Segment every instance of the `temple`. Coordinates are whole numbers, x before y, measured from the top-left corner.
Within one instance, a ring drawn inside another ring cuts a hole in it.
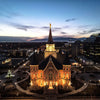
[[[61,63],[61,61],[59,60],[58,59],[59,55],[56,50],[55,47],[55,45],[53,41],[51,29],[51,23],[50,25],[50,29],[49,34],[48,41],[46,45],[46,48],[43,55],[45,56],[40,56],[43,54],[34,54],[31,65],[30,66],[30,79],[31,85],[33,88],[36,87],[40,88],[43,87],[47,90],[51,90],[56,89],[56,92],[58,87],[58,86],[67,87],[69,87],[71,84],[71,66],[69,62],[68,56],[65,56],[64,57],[63,63]],[[62,56],[60,58],[64,55],[59,54]],[[65,58],[67,57],[67,59]]]

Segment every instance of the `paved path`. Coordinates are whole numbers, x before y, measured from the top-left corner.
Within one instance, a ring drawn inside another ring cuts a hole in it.
[[[17,82],[14,82],[15,85],[18,90],[28,95],[31,95],[39,97],[45,97],[42,95],[40,95],[36,93],[31,92],[27,90],[25,90],[18,85],[20,83],[28,79],[29,77],[29,73],[30,72],[26,71],[27,75],[28,73],[27,77],[24,78],[24,79]]]
[[[31,92],[27,90],[22,89],[16,82],[15,84],[16,88],[20,91],[28,95],[31,95],[39,97],[44,97],[44,96]]]
[[[57,96],[60,97],[65,97],[66,96],[75,94],[80,92],[87,88],[88,84],[89,83],[84,83],[84,85],[80,88],[76,90],[70,91],[72,92],[65,93],[61,95]]]
[[[29,64],[29,60],[27,61],[22,65],[20,65],[17,69],[13,71],[13,74],[15,74],[19,69],[24,67],[28,62]]]
[[[88,83],[91,85],[97,85],[95,86],[100,85],[100,83]]]
[[[94,67],[94,68],[100,71],[100,68],[95,66]]]

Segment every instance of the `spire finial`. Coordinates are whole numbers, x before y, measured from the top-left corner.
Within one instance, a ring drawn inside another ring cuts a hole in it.
[[[50,27],[51,29],[51,25],[50,23]]]

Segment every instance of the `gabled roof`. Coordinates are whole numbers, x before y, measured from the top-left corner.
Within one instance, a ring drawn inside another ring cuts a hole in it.
[[[63,62],[64,65],[71,65],[69,58],[70,59],[68,56],[68,55],[67,53]]]
[[[37,65],[44,59],[44,55],[42,53],[36,54],[38,53],[34,53],[32,57],[30,59],[30,64],[33,65]]]
[[[43,69],[41,70],[45,69],[45,68],[47,65],[50,59],[52,59],[52,61],[55,66],[58,70],[63,68],[62,64],[57,61],[51,54],[50,56],[49,56],[45,59],[39,64],[39,69]]]

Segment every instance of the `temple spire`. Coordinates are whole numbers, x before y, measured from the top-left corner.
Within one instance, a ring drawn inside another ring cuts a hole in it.
[[[48,44],[52,44],[53,42],[51,29],[51,25],[50,23],[50,28],[48,40]]]

